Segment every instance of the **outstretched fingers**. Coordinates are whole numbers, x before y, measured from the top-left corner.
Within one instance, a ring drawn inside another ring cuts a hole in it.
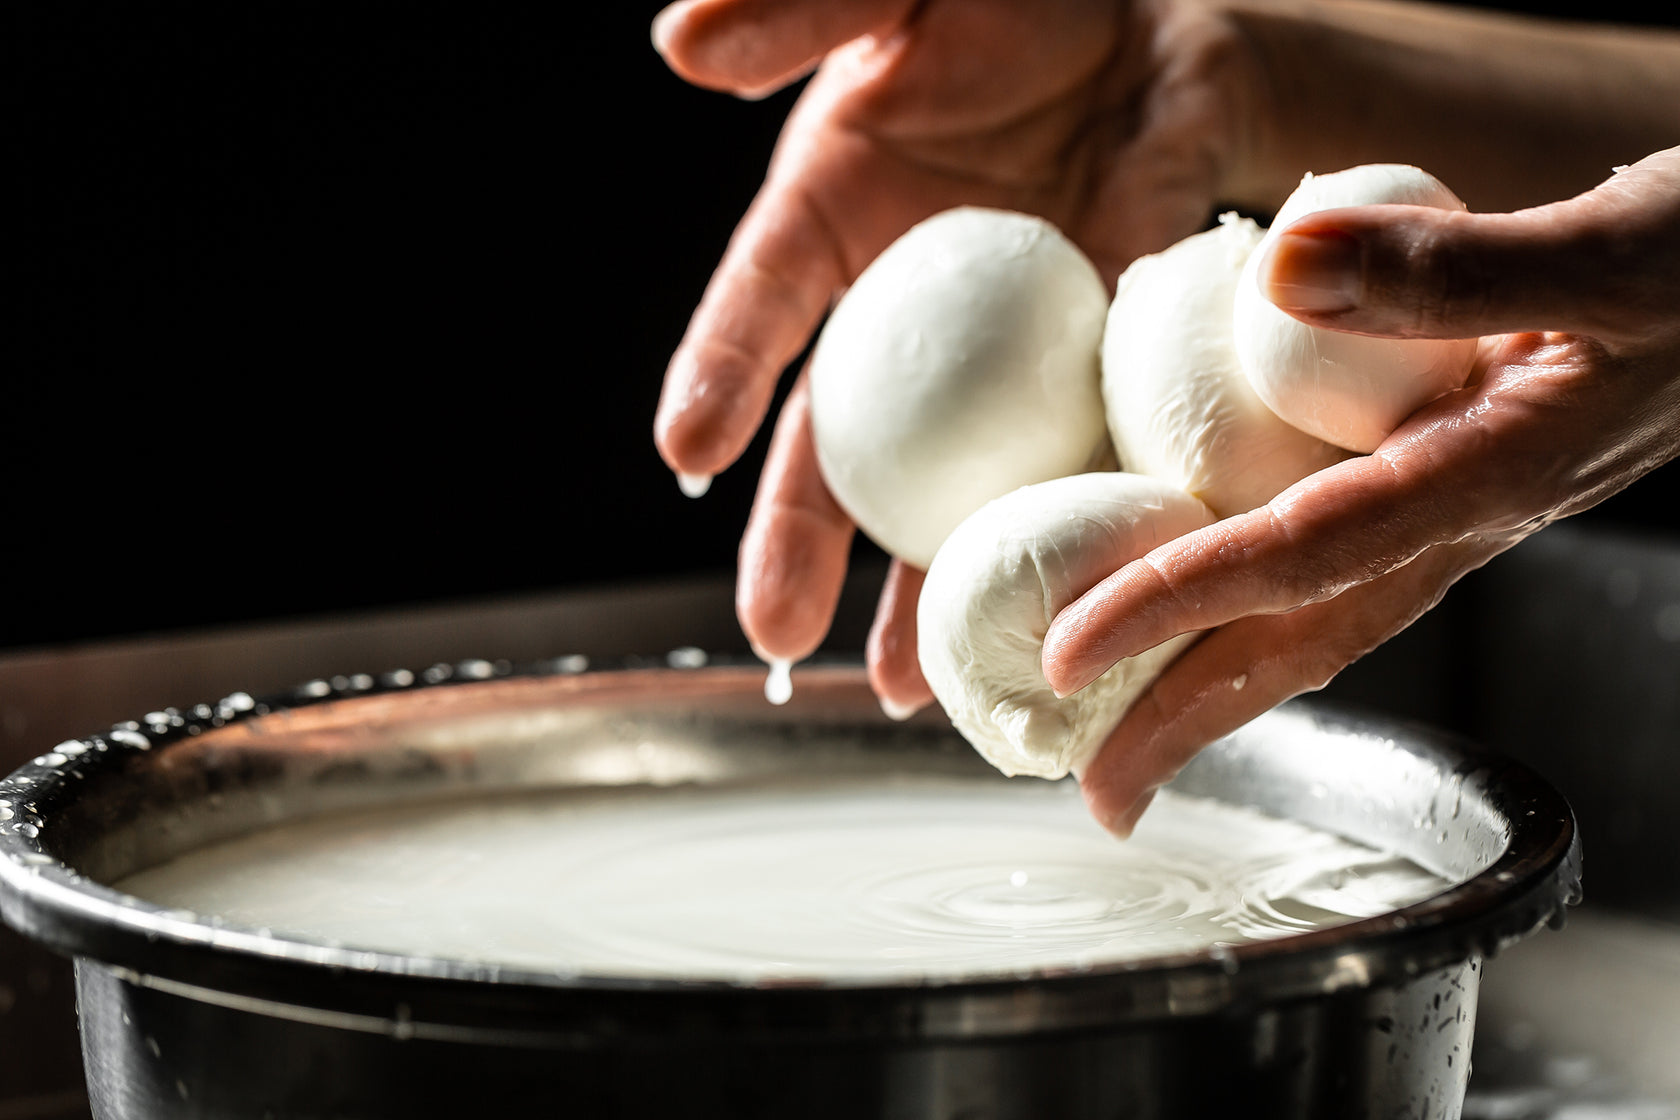
[[[1043,664],[1047,682],[1064,696],[1088,685],[1121,658],[1133,656],[1181,634],[1210,629],[1250,615],[1278,614],[1329,598],[1403,564],[1448,534],[1459,521],[1456,503],[1443,498],[1431,472],[1398,468],[1389,456],[1380,454],[1345,461],[1311,476],[1265,506],[1179,538],[1122,567],[1060,613],[1046,635]]]
[[[1452,582],[1501,551],[1508,542],[1481,538],[1435,547],[1400,569],[1331,600],[1287,614],[1248,616],[1211,632],[1172,663],[1128,713],[1081,776],[1082,793],[1094,817],[1116,835],[1129,836],[1157,788],[1172,779],[1205,745],[1231,732],[1289,698],[1321,688],[1342,669],[1401,630],[1436,603]]]
[[[736,599],[738,617],[746,636],[762,657],[798,660],[809,656],[826,636],[843,586],[854,525],[829,492],[819,470],[811,429],[808,382],[802,375],[780,414],[739,553]]]
[[[925,578],[925,572],[895,559],[889,569],[866,648],[866,659],[869,681],[884,710],[893,718],[906,718],[932,701],[933,694],[920,669],[918,654],[917,604]]]
[[[844,280],[842,258],[808,197],[799,188],[773,180],[766,185],[741,222],[669,365],[655,420],[655,442],[668,465],[680,474],[711,476],[738,459],[765,417],[780,375],[804,347]]]

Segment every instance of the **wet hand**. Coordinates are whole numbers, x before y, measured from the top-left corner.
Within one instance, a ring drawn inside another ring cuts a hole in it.
[[[709,477],[733,464],[766,416],[777,380],[807,344],[835,298],[885,247],[916,222],[952,206],[971,204],[1038,213],[1055,223],[1093,259],[1109,284],[1137,255],[1158,250],[1201,227],[1245,135],[1244,48],[1220,15],[1191,2],[1086,0],[913,3],[909,0],[688,0],[660,14],[655,42],[675,72],[693,83],[745,96],[761,96],[816,70],[781,135],[764,185],[737,229],[669,366],[655,427],[656,444],[673,471]],[[801,385],[783,410],[741,548],[736,607],[747,636],[763,654],[796,660],[812,652],[826,633],[843,580],[853,526],[823,486],[811,444],[807,398]],[[912,710],[931,699],[915,659],[914,607],[921,573],[895,563],[868,648],[872,684],[889,709]]]
[[[1044,644],[1046,679],[1062,694],[1074,692],[1124,657],[1191,631],[1212,630],[1168,668],[1109,738],[1082,781],[1095,817],[1118,833],[1129,833],[1154,792],[1204,746],[1290,696],[1315,689],[1433,606],[1457,579],[1552,521],[1589,507],[1680,452],[1680,148],[1649,157],[1576,199],[1509,214],[1463,214],[1409,207],[1363,207],[1317,213],[1291,226],[1261,266],[1267,295],[1286,311],[1314,325],[1386,337],[1482,337],[1472,382],[1413,413],[1375,452],[1327,468],[1285,491],[1265,507],[1189,534],[1122,568],[1057,616]]]

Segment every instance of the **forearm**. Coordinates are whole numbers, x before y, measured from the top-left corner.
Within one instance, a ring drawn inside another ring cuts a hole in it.
[[[1255,60],[1247,95],[1255,99],[1246,150],[1236,153],[1226,180],[1228,201],[1259,210],[1273,210],[1307,171],[1327,172],[1362,163],[1403,162],[1423,167],[1440,177],[1475,210],[1510,210],[1573,196],[1608,177],[1612,168],[1680,143],[1680,33],[1549,21],[1398,0],[1231,0],[1226,12]]]

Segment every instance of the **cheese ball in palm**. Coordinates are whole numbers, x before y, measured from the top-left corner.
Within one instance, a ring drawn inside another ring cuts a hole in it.
[[[1382,164],[1361,166],[1323,176],[1308,175],[1279,211],[1262,247],[1251,256],[1237,291],[1234,313],[1235,345],[1246,374],[1258,395],[1278,416],[1311,435],[1356,452],[1371,452],[1413,411],[1443,393],[1464,385],[1476,352],[1476,340],[1387,339],[1314,328],[1284,313],[1260,292],[1257,269],[1268,245],[1290,224],[1310,214],[1333,208],[1374,204],[1406,204],[1464,211],[1464,203],[1434,177],[1414,166]]]
[[[1043,641],[1053,619],[1065,607],[1123,565],[1176,538],[1213,522],[1214,516],[1201,502],[1159,480],[1122,472],[1097,472],[1068,477],[1021,488],[989,503],[961,523],[938,550],[922,588],[917,615],[919,660],[924,676],[955,727],[1000,771],[1055,779],[1082,770],[1130,706],[1195,635],[1185,635],[1121,662],[1077,694],[1058,700],[1040,669]]]
[[[1346,457],[1348,453],[1285,422],[1272,412],[1249,384],[1236,353],[1232,320],[1236,292],[1246,264],[1264,235],[1252,220],[1225,215],[1217,228],[1187,238],[1161,253],[1137,259],[1122,276],[1107,321],[1102,350],[1102,389],[1110,435],[1126,469],[1164,480],[1205,502],[1219,517],[1233,516],[1262,505],[1293,483]]]

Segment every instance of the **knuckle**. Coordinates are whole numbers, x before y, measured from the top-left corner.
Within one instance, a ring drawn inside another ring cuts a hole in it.
[[[1452,214],[1423,224],[1407,240],[1391,294],[1410,310],[1412,331],[1419,337],[1451,336],[1460,322],[1483,320],[1498,297],[1485,255],[1474,241],[1464,235],[1461,215]]]
[[[786,276],[776,264],[757,255],[750,255],[739,264],[739,281],[754,300],[762,304],[777,306],[798,316],[803,316],[814,312],[807,295],[796,281]]]
[[[1269,566],[1274,569],[1275,590],[1281,603],[1290,606],[1306,605],[1333,596],[1344,584],[1335,550],[1323,547],[1310,533],[1303,533],[1292,515],[1269,505],[1264,509],[1267,522],[1266,537],[1275,544]]]
[[[1672,321],[1675,298],[1680,295],[1680,237],[1669,233],[1662,251],[1652,251],[1664,239],[1632,221],[1588,230],[1576,250],[1590,265],[1598,290],[1580,304],[1582,332],[1597,337],[1626,341],[1639,340]]]
[[[735,390],[753,383],[761,376],[768,364],[762,354],[740,339],[724,334],[713,334],[699,341],[696,347],[695,362],[704,369],[704,379],[696,378],[695,395],[710,395]]]

